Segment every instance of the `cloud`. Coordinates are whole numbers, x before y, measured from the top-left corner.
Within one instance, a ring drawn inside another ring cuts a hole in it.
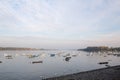
[[[13,0],[1,0],[0,3],[0,36],[32,36],[43,37],[53,38],[53,42],[55,42],[54,38],[55,39],[64,39],[66,43],[67,41],[65,40],[75,40],[74,42],[74,44],[79,44],[79,40],[87,40],[89,43],[89,40],[95,41],[97,37],[97,41],[101,40],[101,36],[102,37],[105,35],[109,37],[109,35],[113,34],[118,36],[119,33],[115,33],[120,31],[120,27],[119,29],[120,23],[119,24],[120,18],[120,14],[119,16],[120,11],[119,9],[120,5],[120,1],[118,0],[89,0],[62,0],[51,0],[53,1],[45,0]],[[111,38],[105,38],[106,41],[110,39]],[[114,41],[115,41],[119,38],[117,37],[116,37]],[[14,37],[13,39],[17,41]],[[50,41],[52,44],[52,40],[50,40]],[[8,38],[8,42],[10,42],[9,40]],[[33,42],[35,41],[37,40],[33,40]],[[11,38],[9,37],[10,39],[11,41]],[[77,42],[76,40],[78,40],[78,42]]]

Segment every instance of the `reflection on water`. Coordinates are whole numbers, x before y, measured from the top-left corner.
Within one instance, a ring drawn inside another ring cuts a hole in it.
[[[0,51],[0,80],[36,80],[40,80],[43,78],[44,78],[50,77],[57,76],[74,73],[84,71],[95,69],[112,66],[115,65],[120,65],[119,61],[120,61],[119,53],[113,53],[115,54],[107,53],[91,53],[76,51],[69,51],[65,50],[59,51],[61,50],[57,50],[55,51]]]

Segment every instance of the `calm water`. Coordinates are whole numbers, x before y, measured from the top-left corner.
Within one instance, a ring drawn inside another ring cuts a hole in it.
[[[97,63],[104,61],[108,61],[110,66],[119,65],[120,65],[120,57],[115,56],[111,55],[107,55],[106,53],[93,53],[91,54],[86,52],[76,51],[69,51],[65,50],[61,51],[59,50],[57,51],[0,51],[0,61],[2,61],[2,63],[0,63],[0,80],[42,80],[40,79],[45,78],[57,76],[74,73],[79,72],[96,69],[106,67],[105,65],[100,65]],[[43,63],[40,63],[32,64],[33,61],[43,61]],[[70,59],[66,61],[65,58],[66,56],[70,56],[71,57]],[[10,57],[10,59],[7,58],[8,54]],[[31,57],[31,55],[36,55],[33,57]]]

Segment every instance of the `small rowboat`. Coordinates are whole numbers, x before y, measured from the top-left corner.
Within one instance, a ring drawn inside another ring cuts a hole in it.
[[[43,63],[43,61],[33,61],[32,64],[39,63]]]

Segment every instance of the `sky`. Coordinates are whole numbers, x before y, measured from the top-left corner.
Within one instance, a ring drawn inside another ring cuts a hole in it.
[[[113,46],[117,47],[120,46],[120,36],[119,38],[120,32],[120,0],[0,0],[0,46],[3,47],[25,47],[46,48],[54,48],[59,49],[57,48],[68,49],[81,48],[89,46]]]

